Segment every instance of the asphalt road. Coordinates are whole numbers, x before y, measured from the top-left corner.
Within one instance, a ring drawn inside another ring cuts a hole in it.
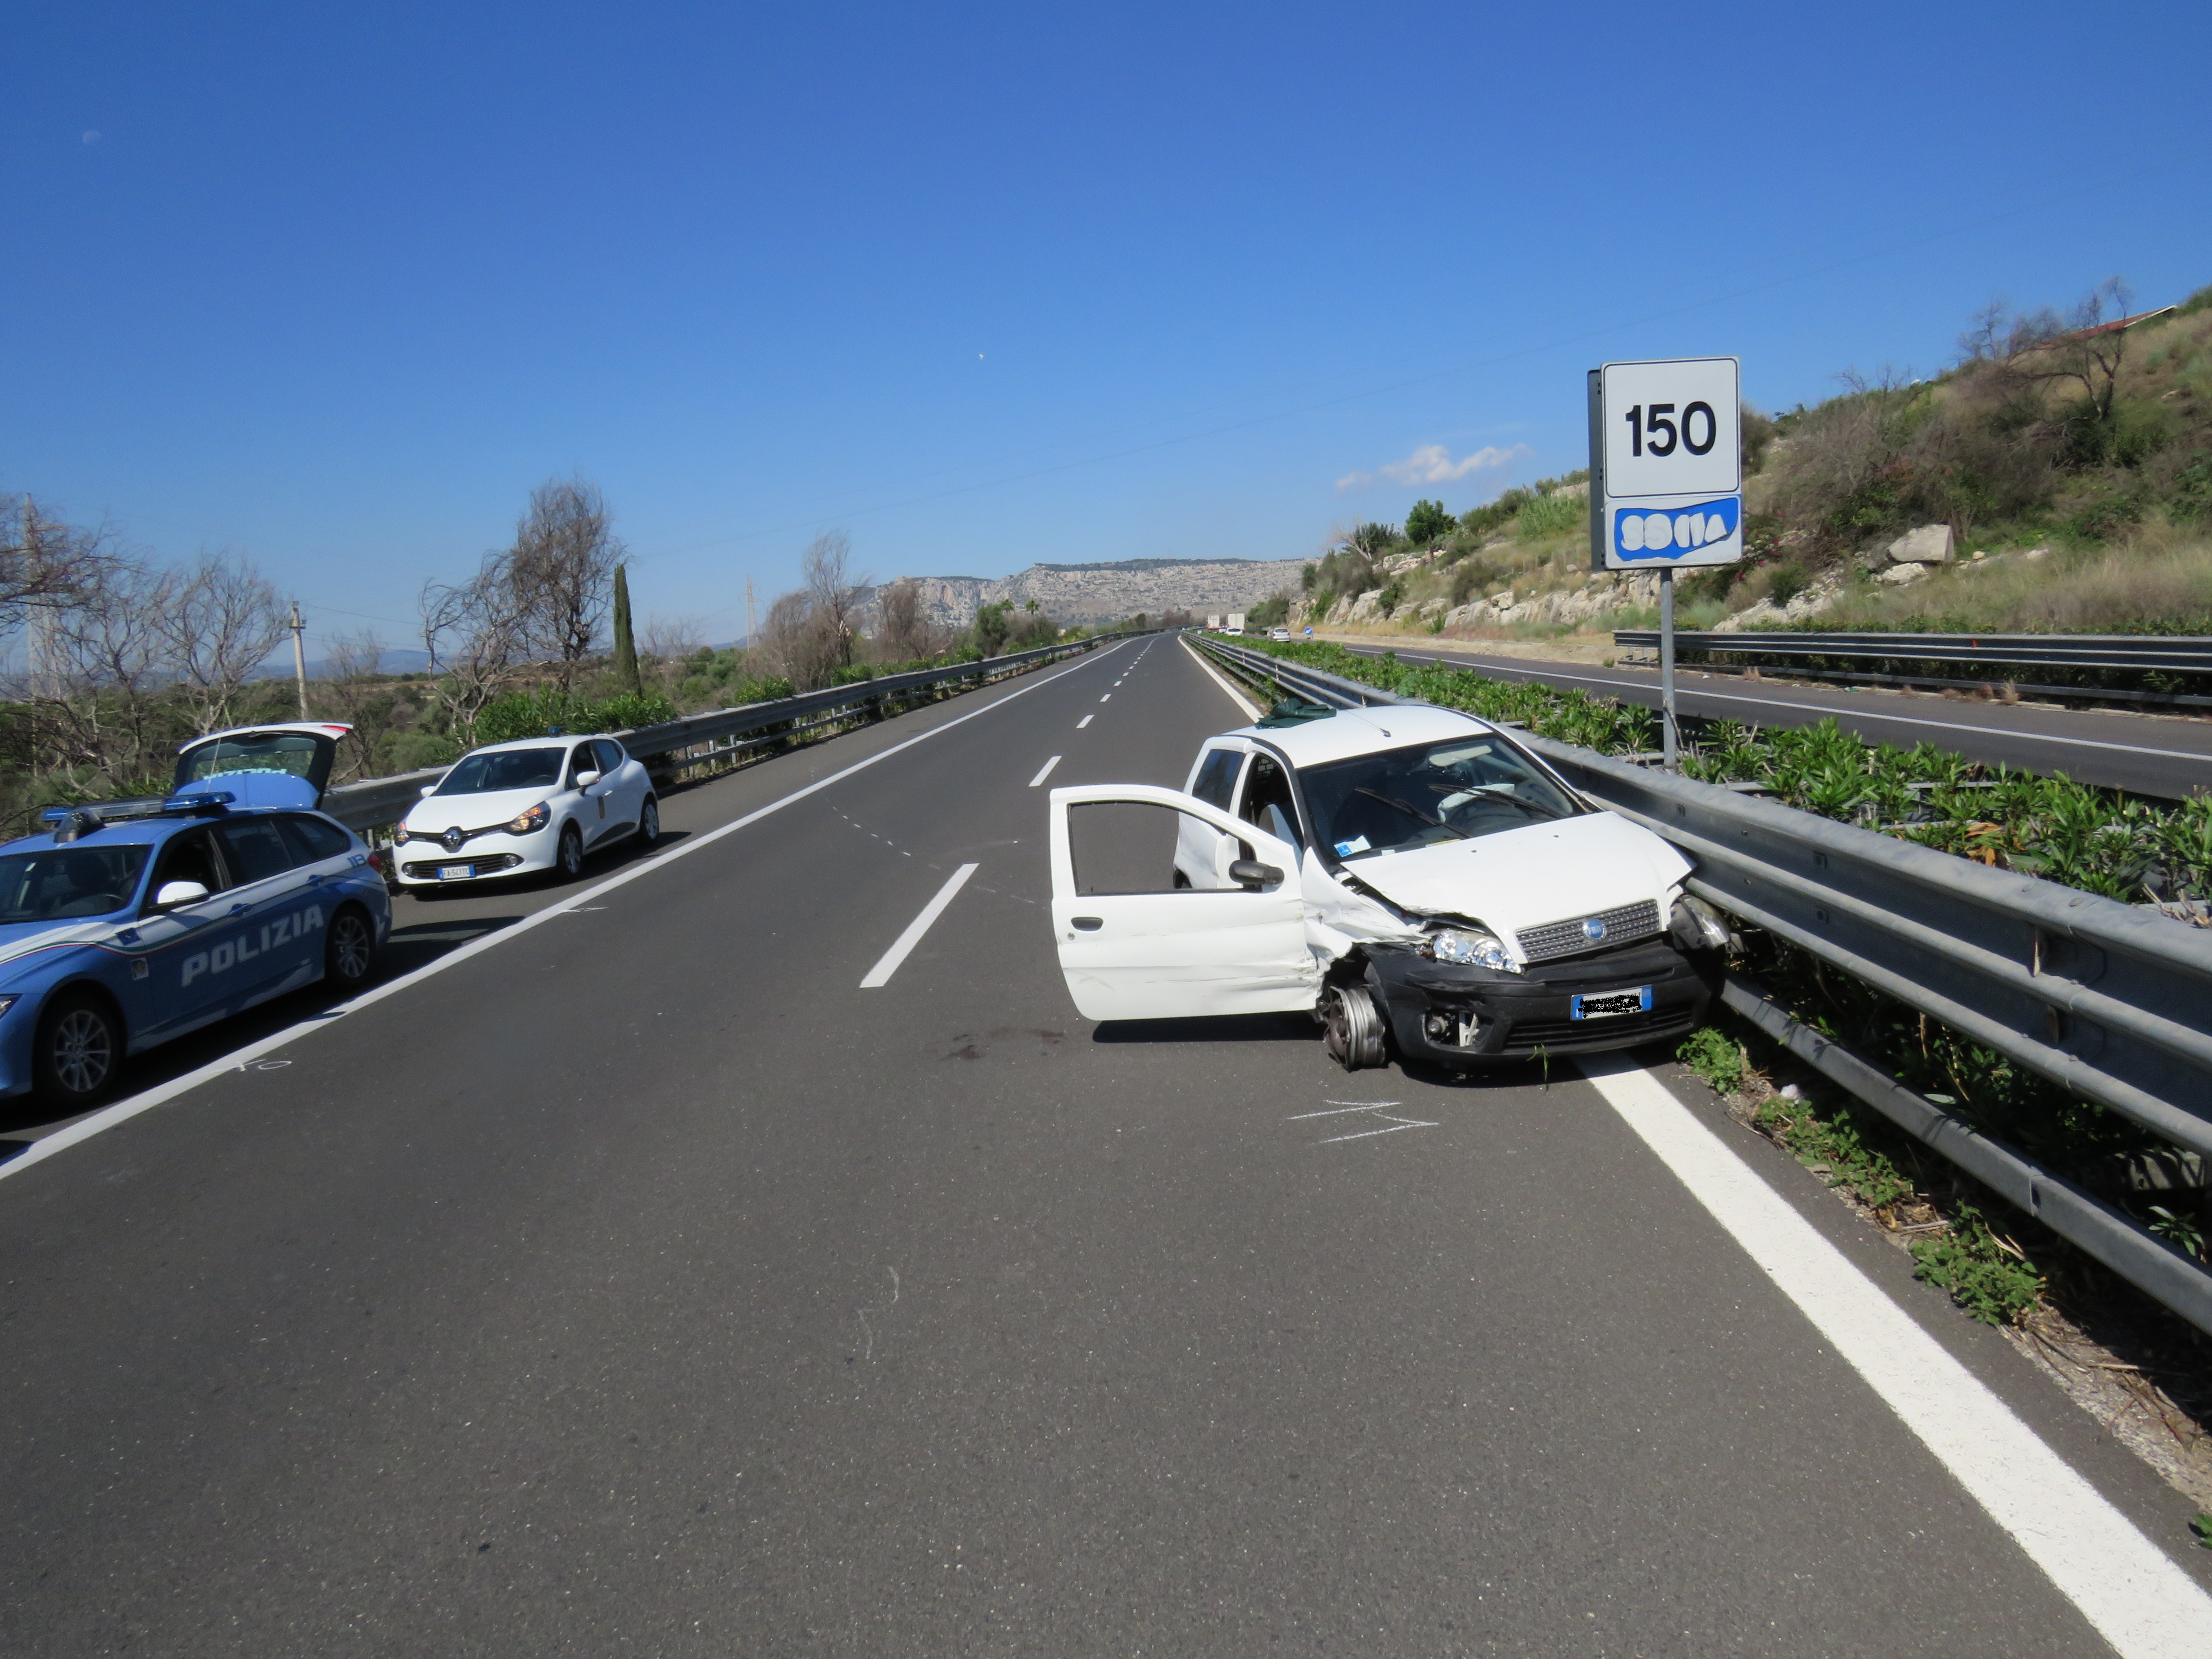
[[[1786,726],[1809,725],[1832,715],[1848,731],[1905,748],[1925,741],[1979,759],[2172,800],[2212,789],[2212,720],[2026,704],[2007,706],[1929,694],[1763,681],[1678,669],[1677,706],[1680,714]],[[1396,647],[1340,641],[1358,654],[1378,655],[1395,648],[1401,659],[1476,668],[1499,679],[1574,687],[1656,708],[1661,701],[1657,670],[1545,662],[1443,646]]]
[[[1459,1086],[1328,1067],[1304,1018],[1115,1029],[1079,1019],[1057,975],[1046,908],[1045,790],[1029,781],[1180,782],[1200,738],[1241,718],[1182,647],[1141,641],[764,763],[666,804],[680,856],[594,868],[585,887],[402,905],[402,926],[445,966],[48,1157],[0,1169],[0,1364],[12,1430],[0,1468],[0,1651],[10,1655],[1451,1654],[2086,1655],[2107,1650],[2081,1616],[1586,1081],[1528,1070]],[[2187,1507],[1796,1167],[1654,1058],[1661,1074],[1778,1193],[2151,1537],[2185,1540]],[[961,866],[976,871],[881,988],[860,983]],[[1412,1125],[1357,1139],[1322,1113],[1364,1106]]]

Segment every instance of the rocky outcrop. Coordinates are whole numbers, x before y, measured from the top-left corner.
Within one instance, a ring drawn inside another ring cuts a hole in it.
[[[1249,610],[1279,592],[1299,590],[1303,561],[1138,559],[1114,563],[1064,565],[1035,564],[1004,580],[957,576],[916,577],[925,612],[935,626],[956,630],[969,627],[981,606],[1009,599],[1020,606],[1035,599],[1041,611],[1060,623],[1093,624],[1182,608],[1202,616]],[[860,618],[862,631],[872,631],[874,601],[879,587],[864,591]]]
[[[1954,533],[1948,523],[1917,527],[1891,543],[1884,551],[1892,563],[1921,565],[1950,562],[1954,557]]]

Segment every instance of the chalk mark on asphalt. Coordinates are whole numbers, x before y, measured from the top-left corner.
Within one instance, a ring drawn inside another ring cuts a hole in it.
[[[1370,1113],[1375,1118],[1393,1127],[1359,1131],[1328,1137],[1316,1144],[1324,1146],[1392,1133],[1412,1128],[1441,1127],[1437,1121],[1399,1118],[1384,1109],[1401,1106],[1402,1103],[1394,1101],[1381,1103],[1328,1103],[1328,1109],[1295,1115],[1287,1121],[1297,1121],[1316,1118]]]
[[[889,1304],[879,1310],[864,1307],[858,1310],[858,1316],[864,1333],[864,1352],[861,1358],[863,1364],[872,1364],[874,1332],[868,1316],[871,1311],[879,1311],[886,1314],[898,1304],[901,1293],[900,1278],[896,1267],[887,1267],[892,1286],[892,1296]]]

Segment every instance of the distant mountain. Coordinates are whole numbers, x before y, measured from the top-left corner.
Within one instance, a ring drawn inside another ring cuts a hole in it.
[[[1200,614],[1248,609],[1279,591],[1298,588],[1304,561],[1136,559],[1118,562],[1071,564],[1036,563],[1003,580],[952,575],[915,577],[926,611],[938,627],[966,629],[982,605],[1012,599],[1019,606],[1035,599],[1041,611],[1063,623],[1094,624],[1176,608]],[[867,591],[863,602],[863,628],[872,628],[874,599],[880,587]]]

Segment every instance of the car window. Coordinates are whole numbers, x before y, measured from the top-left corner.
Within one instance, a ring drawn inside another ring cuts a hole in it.
[[[179,881],[198,882],[211,893],[221,892],[229,884],[216,858],[210,832],[200,828],[172,838],[162,849],[149,890],[149,897],[157,895],[162,885]]]
[[[1194,797],[1224,811],[1229,810],[1238,768],[1244,757],[1242,752],[1230,749],[1217,749],[1208,752],[1200,769],[1196,781],[1190,792]]]
[[[352,847],[352,838],[343,830],[324,819],[303,815],[289,815],[279,820],[282,830],[291,846],[296,864],[316,863],[349,853]]]
[[[1583,810],[1570,795],[1505,740],[1488,733],[1395,750],[1300,770],[1314,837],[1346,860],[1502,832],[1579,814]]]
[[[564,787],[572,789],[578,787],[578,778],[584,770],[599,770],[599,763],[591,745],[587,743],[578,744],[572,753],[569,765],[565,776]]]
[[[627,757],[620,745],[610,739],[597,739],[592,746],[599,751],[601,770],[611,775],[623,764]]]
[[[1267,754],[1255,755],[1246,779],[1243,804],[1239,815],[1247,822],[1298,848],[1304,844],[1297,830],[1296,810],[1289,780],[1279,763]]]
[[[549,746],[526,750],[480,752],[464,757],[439,784],[435,793],[440,795],[457,795],[556,787],[568,752],[565,747]]]
[[[248,884],[286,873],[294,866],[295,856],[275,821],[265,817],[228,821],[217,828],[230,866],[240,884]]]
[[[126,906],[150,849],[143,844],[86,848],[69,847],[0,856],[0,923],[59,921],[108,915]]]

